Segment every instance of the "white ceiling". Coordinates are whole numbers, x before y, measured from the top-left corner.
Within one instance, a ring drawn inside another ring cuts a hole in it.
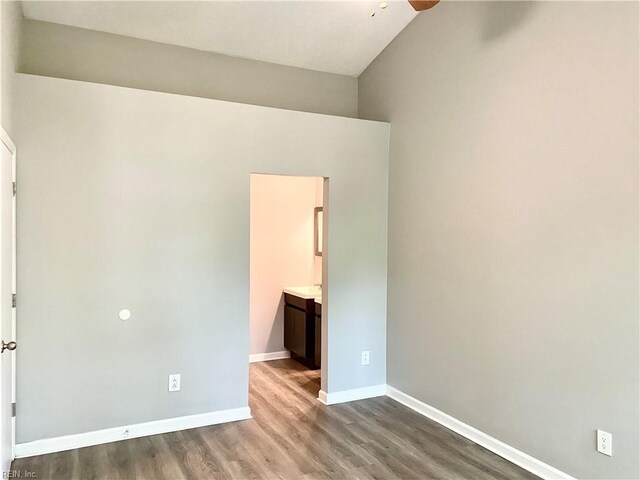
[[[380,1],[337,0],[331,1],[317,0],[261,1],[234,0],[194,2],[172,1],[159,2],[141,1],[23,1],[23,11],[26,18],[68,25],[229,55],[328,72],[358,76],[407,24],[415,17],[416,13],[406,0],[388,1],[389,6],[384,10],[380,8]],[[373,8],[377,11],[374,17],[369,16]]]

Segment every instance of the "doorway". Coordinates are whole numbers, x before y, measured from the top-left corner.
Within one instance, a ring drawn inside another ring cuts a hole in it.
[[[327,278],[326,224],[325,206],[328,187],[328,178],[264,174],[250,174],[250,181],[250,363],[250,390],[265,387],[264,382],[286,382],[290,387],[279,391],[295,394],[296,388],[317,398],[321,387],[322,366],[326,364],[327,346],[323,340],[326,318],[322,311],[322,303],[326,300]]]

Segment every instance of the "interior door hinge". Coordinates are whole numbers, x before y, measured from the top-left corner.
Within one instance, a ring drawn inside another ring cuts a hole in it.
[[[12,403],[11,408],[12,406],[12,417],[15,417],[16,415],[16,403]]]
[[[15,294],[16,293],[12,294],[12,308],[16,308],[17,299],[17,295]]]
[[[15,198],[17,191],[17,183],[15,182],[13,182],[13,195]]]

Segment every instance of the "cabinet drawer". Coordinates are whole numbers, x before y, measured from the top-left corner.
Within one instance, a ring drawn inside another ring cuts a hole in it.
[[[301,309],[306,310],[308,304],[308,300],[285,293],[284,296],[285,304],[291,305]]]

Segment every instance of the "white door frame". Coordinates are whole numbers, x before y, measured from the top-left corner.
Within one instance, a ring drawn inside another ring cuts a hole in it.
[[[322,179],[322,206],[323,210],[322,239],[322,286],[321,290],[322,304],[321,333],[321,346],[320,389],[317,400],[327,405],[327,394],[329,373],[328,362],[329,353],[328,328],[329,323],[328,306],[328,294],[329,276],[328,272],[329,242],[329,229],[328,225],[330,197],[329,187],[331,177],[322,175],[278,173],[259,171],[250,171],[249,176],[249,184],[253,175],[263,175],[280,176],[294,178],[309,178]],[[274,356],[270,354],[261,354],[249,355],[249,363],[289,358],[288,351],[283,351]],[[251,294],[249,290],[248,299],[251,308]],[[249,308],[248,322],[250,326],[251,317]],[[251,199],[251,185],[249,185],[249,200]],[[251,257],[251,247],[249,242],[249,260]],[[249,228],[251,215],[251,208],[249,208]],[[249,272],[249,285],[250,283],[251,272]],[[250,335],[250,327],[246,332]],[[248,234],[251,236],[251,227]]]
[[[17,214],[16,205],[16,196],[14,193],[12,204],[12,293],[16,295],[17,289],[17,266],[16,262],[17,254],[16,227],[16,218]],[[8,148],[12,156],[12,180],[15,186],[16,184],[17,148],[3,127],[0,124],[0,139],[4,145]],[[15,352],[9,352],[13,356],[12,367],[11,390],[11,401],[14,405],[16,401],[16,356]],[[15,423],[17,418],[13,415],[11,423],[11,453],[12,461],[15,457],[16,431]],[[16,307],[12,308],[12,322],[13,340],[16,341],[17,334],[16,323]]]

